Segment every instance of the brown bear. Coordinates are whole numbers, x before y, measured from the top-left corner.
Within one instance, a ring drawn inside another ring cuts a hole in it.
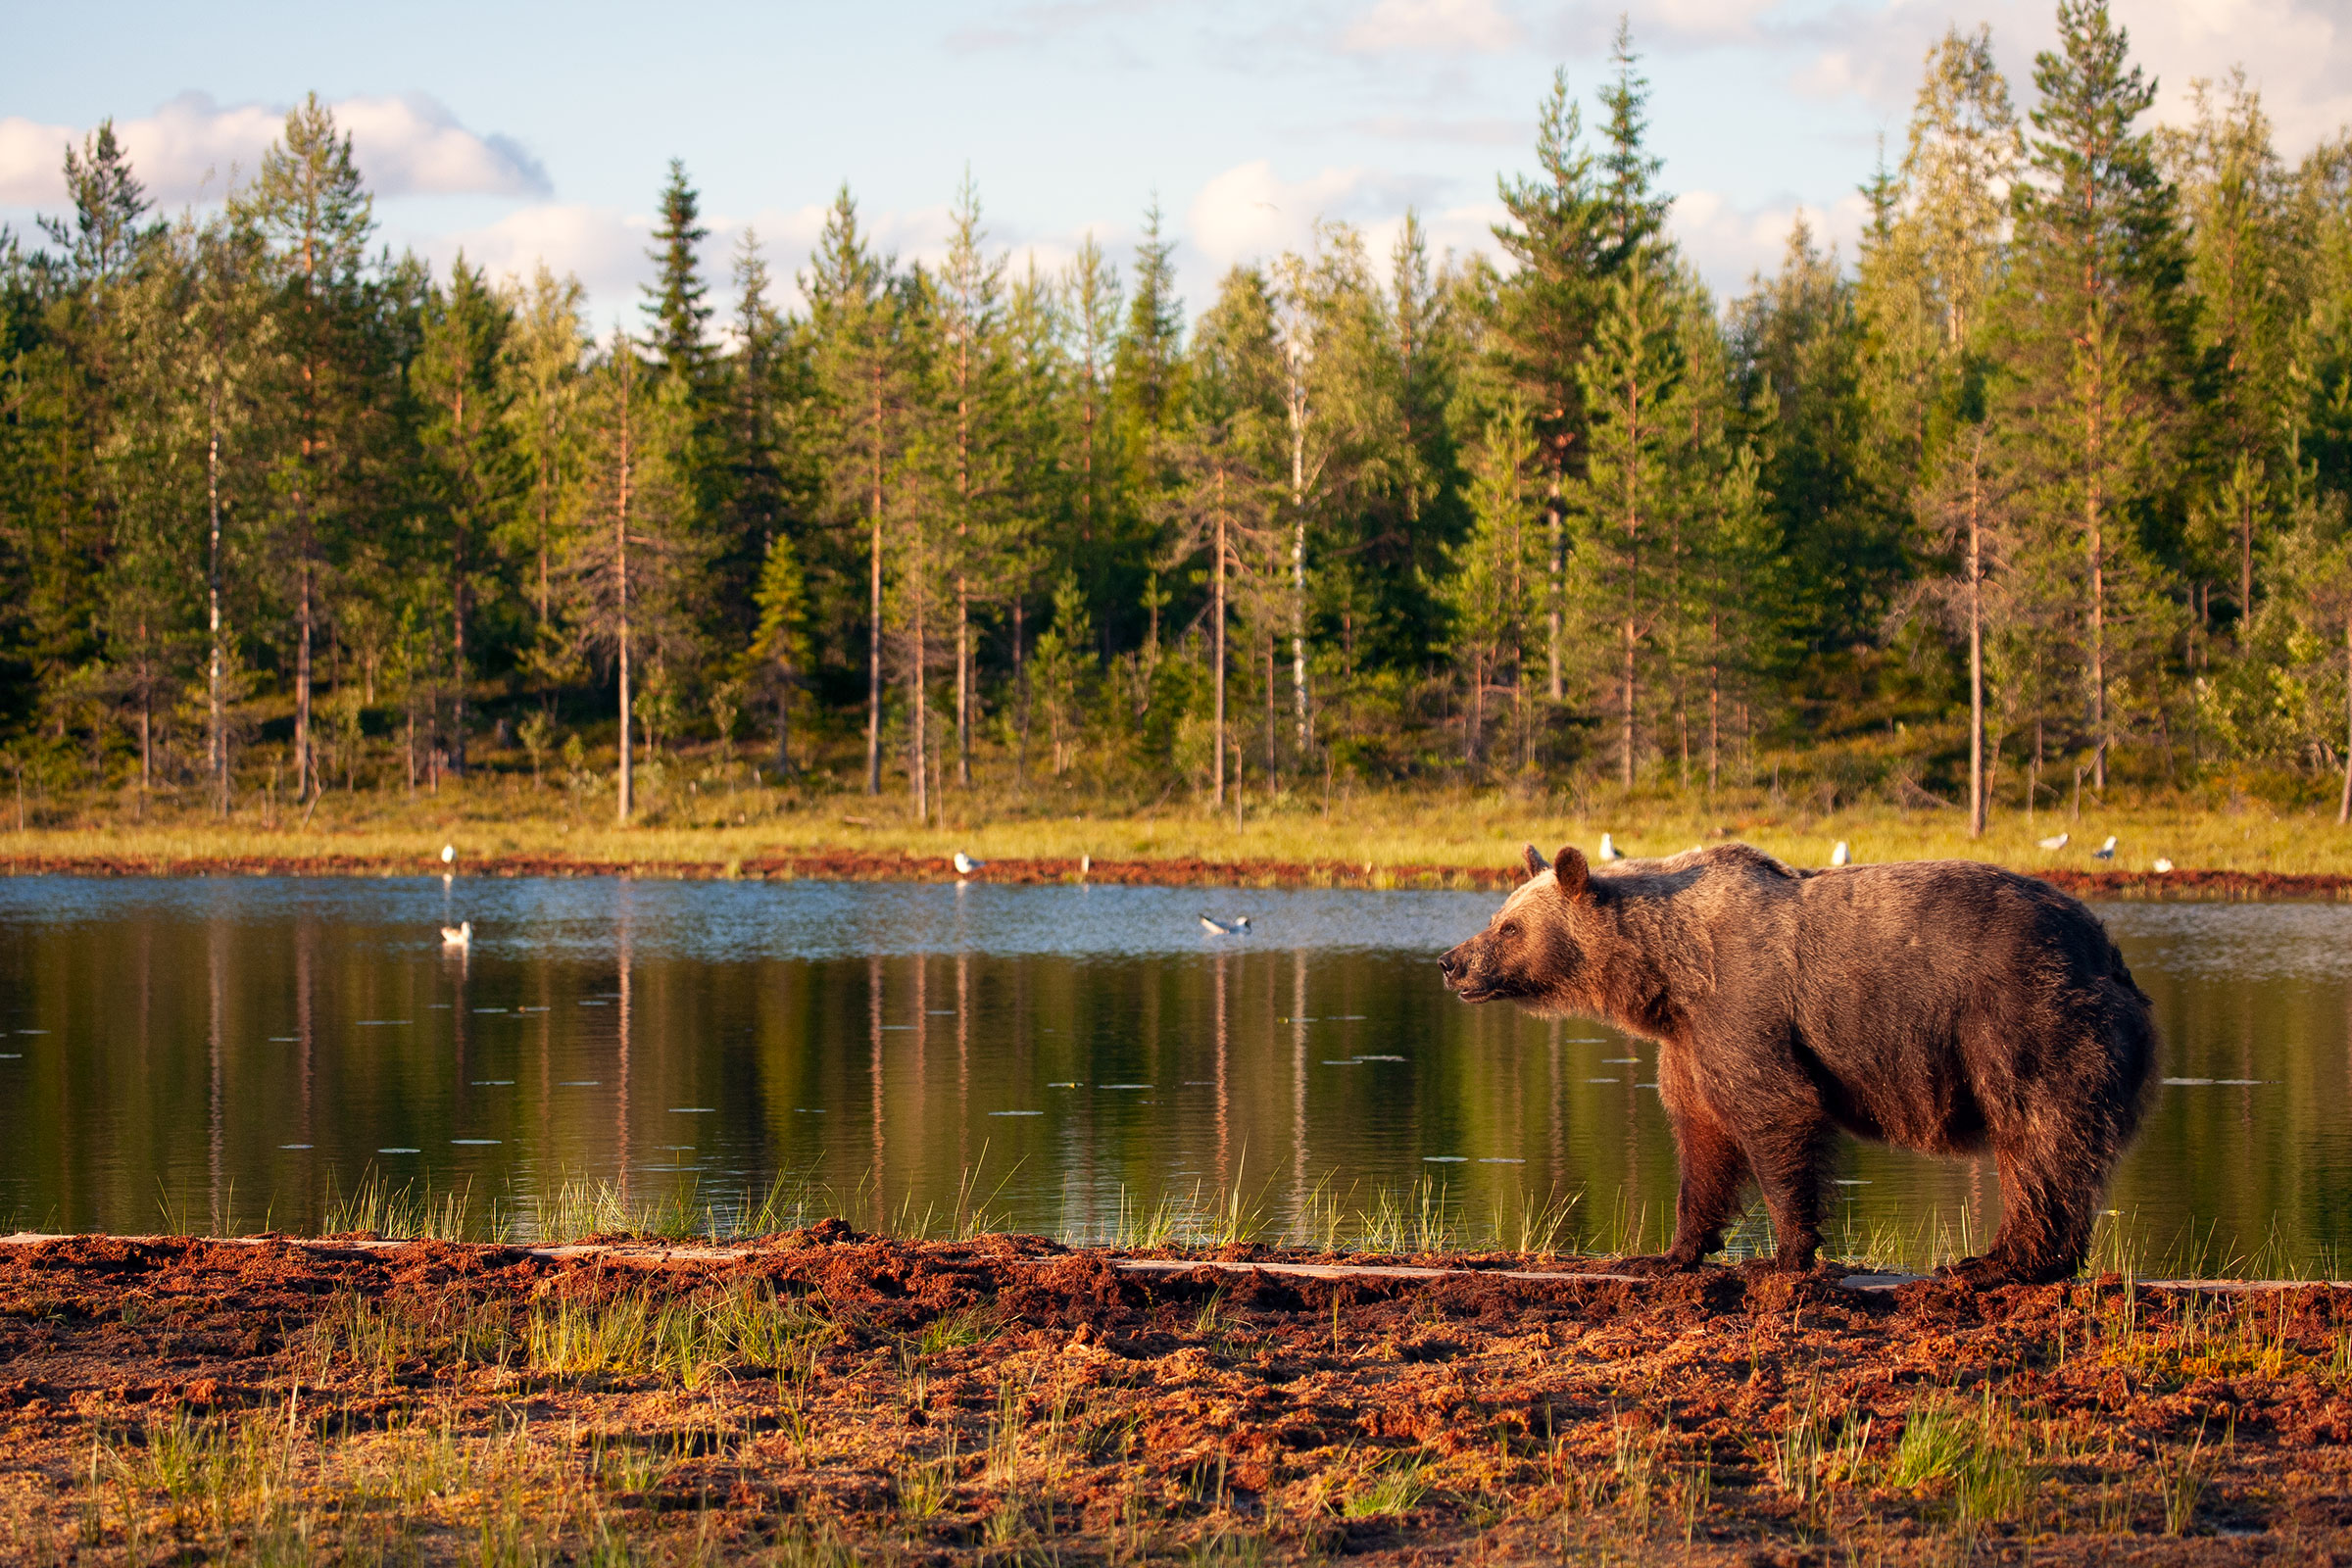
[[[1468,1003],[1504,999],[1544,1015],[1586,1014],[1659,1043],[1658,1084],[1682,1164],[1675,1239],[1661,1265],[1687,1268],[1718,1249],[1752,1175],[1776,1226],[1779,1267],[1810,1269],[1819,1245],[1821,1193],[1835,1129],[1938,1154],[1992,1149],[1999,1167],[2004,1216],[1989,1250],[1955,1267],[1979,1282],[2052,1282],[2081,1267],[2103,1182],[2140,1118],[2157,1042],[2149,1004],[2100,922],[2080,901],[2034,879],[1974,861],[1904,862],[1800,872],[1748,846],[1734,843],[1594,871],[1572,846],[1549,866],[1532,846],[1525,851],[1530,876],[1482,932],[1440,957],[1446,986]]]

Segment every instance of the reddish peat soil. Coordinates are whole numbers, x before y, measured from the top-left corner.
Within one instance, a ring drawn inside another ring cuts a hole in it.
[[[1526,878],[1522,867],[1399,864],[1368,868],[1366,862],[1167,858],[1094,860],[1084,870],[1075,858],[995,858],[968,880],[1026,885],[1086,882],[1122,885],[1290,887],[1404,887],[1507,890]],[[674,880],[713,879],[946,882],[960,880],[947,858],[848,850],[828,850],[732,860],[612,860],[519,852],[470,857],[465,874],[510,878],[619,876]],[[173,876],[339,876],[438,875],[444,869],[437,859],[320,853],[291,856],[186,858],[0,855],[0,875]],[[2228,870],[2132,871],[2036,868],[2034,875],[2084,899],[2217,901],[2352,899],[2352,875]]]
[[[1645,1281],[1318,1280],[1202,1270],[1147,1277],[1030,1237],[914,1245],[861,1236],[833,1220],[726,1259],[652,1262],[427,1242],[387,1250],[89,1238],[0,1248],[0,1557],[30,1562],[376,1560],[915,1562],[1629,1561],[1759,1563],[2352,1561],[2352,1294],[2315,1287],[2227,1298],[2131,1288],[2117,1280],[1977,1292],[1936,1281],[1862,1295],[1815,1277],[1724,1268]]]

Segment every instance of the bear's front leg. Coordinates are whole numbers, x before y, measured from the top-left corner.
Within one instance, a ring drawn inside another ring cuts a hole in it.
[[[1675,1242],[1657,1261],[1671,1268],[1689,1268],[1722,1248],[1724,1227],[1737,1216],[1741,1191],[1749,1174],[1747,1158],[1732,1131],[1706,1102],[1694,1080],[1684,1053],[1670,1045],[1660,1048],[1659,1084],[1677,1143],[1680,1172]]]

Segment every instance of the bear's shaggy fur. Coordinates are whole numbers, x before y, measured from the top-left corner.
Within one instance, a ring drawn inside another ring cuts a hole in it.
[[[1563,848],[1551,867],[1529,846],[1530,881],[1514,892],[1484,932],[1441,956],[1446,983],[1468,1003],[1503,999],[1544,1015],[1587,1014],[1659,1042],[1659,1087],[1682,1160],[1675,1240],[1663,1262],[1686,1267],[1717,1249],[1752,1176],[1776,1225],[1781,1267],[1811,1268],[1819,1243],[1821,1189],[1835,1129],[1946,1155],[1990,1147],[1998,1162],[2005,1209],[1990,1250],[1958,1270],[1983,1281],[2055,1281],[2081,1267],[2103,1182],[2140,1118],[2156,1044],[2149,1004],[2100,922],[2081,902],[2039,881],[1974,861],[1907,862],[1801,872],[1736,843],[1594,871],[1575,848]]]

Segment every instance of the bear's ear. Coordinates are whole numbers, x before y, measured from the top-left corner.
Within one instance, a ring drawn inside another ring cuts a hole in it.
[[[1566,845],[1558,851],[1553,866],[1556,880],[1563,899],[1573,900],[1586,894],[1590,868],[1585,857],[1574,845]]]
[[[1551,867],[1532,843],[1524,845],[1524,860],[1531,879],[1541,875]]]

